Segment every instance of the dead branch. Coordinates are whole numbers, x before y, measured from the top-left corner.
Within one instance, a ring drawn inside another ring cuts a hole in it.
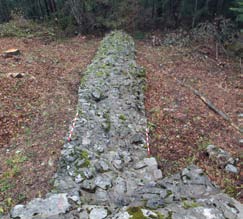
[[[189,89],[190,90],[204,102],[210,109],[219,115],[225,120],[234,128],[238,131],[241,132],[241,130],[224,112],[219,109],[207,98],[201,93],[197,90],[195,89],[190,85],[184,82],[179,80],[176,78],[172,76],[177,82],[178,83],[183,86]]]

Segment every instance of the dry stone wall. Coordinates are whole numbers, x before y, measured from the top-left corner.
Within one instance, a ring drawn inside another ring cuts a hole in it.
[[[79,90],[79,99],[77,108],[79,116],[75,126],[72,141],[66,142],[63,148],[59,167],[54,179],[54,190],[44,199],[35,199],[26,205],[16,205],[7,218],[18,219],[144,219],[148,218],[167,219],[238,219],[243,218],[243,206],[235,200],[220,192],[209,180],[197,166],[190,166],[174,176],[167,178],[163,178],[162,173],[158,168],[157,162],[154,157],[147,158],[145,139],[145,130],[147,123],[145,115],[143,90],[145,86],[145,71],[135,64],[135,48],[133,39],[125,33],[118,31],[110,34],[104,38],[94,59],[87,69]]]

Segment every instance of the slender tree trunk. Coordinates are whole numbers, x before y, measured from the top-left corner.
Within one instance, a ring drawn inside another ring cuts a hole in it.
[[[196,22],[197,14],[198,4],[198,0],[195,0],[194,11],[193,19],[192,24],[192,28],[194,28]]]
[[[49,9],[47,0],[44,0],[45,5],[46,9],[47,16],[49,17],[50,15],[50,10]]]
[[[8,6],[6,0],[0,0],[0,23],[3,22],[8,21],[9,19],[9,13]]]
[[[41,18],[44,18],[45,14],[42,7],[40,0],[38,0],[38,7],[40,12]]]
[[[224,3],[224,0],[218,0],[217,3],[216,15],[220,15],[222,11]]]
[[[56,12],[56,5],[55,0],[49,0],[50,3],[51,13]]]

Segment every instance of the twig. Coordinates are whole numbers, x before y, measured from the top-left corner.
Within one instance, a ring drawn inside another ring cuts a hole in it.
[[[240,71],[242,75],[242,58],[240,56]]]
[[[193,88],[193,87],[188,84],[184,83],[186,82],[181,81],[176,78],[172,76],[179,84],[189,89],[205,103],[210,109],[222,117],[223,117],[223,119],[227,121],[231,126],[240,132],[241,132],[241,130],[227,115],[222,111],[217,108],[213,103],[197,90]]]
[[[219,49],[218,46],[218,42],[216,42],[216,60],[218,60]]]

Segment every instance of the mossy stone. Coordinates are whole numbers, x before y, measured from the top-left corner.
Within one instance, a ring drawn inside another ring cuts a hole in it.
[[[143,213],[140,207],[131,207],[127,209],[127,212],[132,216],[131,219],[147,219],[143,214]]]

